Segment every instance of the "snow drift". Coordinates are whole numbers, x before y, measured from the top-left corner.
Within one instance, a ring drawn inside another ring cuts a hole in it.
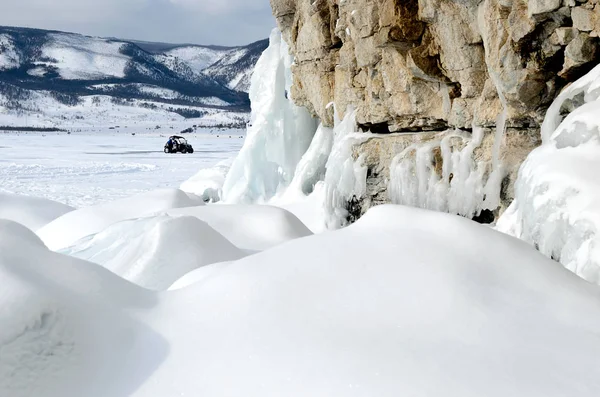
[[[515,188],[517,198],[498,223],[499,230],[509,233],[534,245],[543,253],[558,260],[569,269],[592,283],[600,284],[600,181],[596,172],[600,167],[600,119],[598,115],[600,108],[600,65],[563,91],[549,109],[542,127],[543,145],[531,153],[522,167]]]
[[[51,397],[84,396],[88,397],[127,396],[134,392],[155,370],[157,364],[167,356],[168,347],[165,340],[133,316],[132,311],[148,310],[156,304],[157,297],[130,284],[98,266],[49,251],[35,235],[23,226],[0,219],[0,281],[2,285],[0,303],[0,395],[14,397],[44,396]]]
[[[119,200],[77,210],[60,217],[39,230],[38,234],[51,250],[56,250],[64,248],[87,236],[98,233],[117,222],[146,216],[170,209],[175,208],[204,205],[202,199],[196,196],[187,194],[177,189],[162,189]]]
[[[166,214],[173,216],[193,216],[205,222],[239,248],[252,252],[265,250],[294,239],[312,235],[311,231],[293,214],[281,208],[264,205],[211,205],[194,207],[173,209],[166,211]]]
[[[354,225],[342,230],[296,240],[238,261],[202,268],[211,274],[180,290],[157,294],[128,283],[99,266],[48,251],[32,233],[15,224],[0,221],[0,280],[3,286],[0,303],[0,395],[15,397],[42,395],[46,397],[164,396],[171,395],[238,396],[427,396],[494,397],[517,396],[597,396],[600,391],[598,378],[600,347],[600,290],[548,259],[523,242],[459,217],[402,207],[384,206],[372,210]]]
[[[22,224],[34,231],[37,230],[63,215],[75,209],[64,204],[42,198],[23,196],[0,192],[0,218],[14,221]]]
[[[167,289],[176,281],[193,270],[214,263],[236,260],[246,255],[204,222],[195,217],[180,217],[158,216],[118,223],[95,235],[81,240],[76,245],[60,251],[65,254],[96,263],[110,270],[114,273],[140,286],[158,291]]]

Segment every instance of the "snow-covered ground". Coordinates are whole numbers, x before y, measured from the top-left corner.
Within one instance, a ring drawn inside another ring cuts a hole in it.
[[[600,67],[564,92],[550,110],[544,126],[544,145],[529,156],[517,182],[517,199],[499,226],[522,240],[461,217],[398,205],[376,206],[348,228],[312,234],[330,218],[329,227],[335,230],[346,215],[341,204],[360,189],[364,171],[348,151],[355,127],[351,112],[332,129],[319,126],[284,96],[291,59],[275,31],[270,49],[259,64],[260,71],[253,80],[253,122],[243,150],[235,161],[226,160],[239,149],[243,139],[224,133],[187,135],[197,152],[192,156],[162,154],[165,135],[110,133],[0,135],[0,185],[27,194],[78,202],[86,208],[75,209],[45,200],[0,193],[0,223],[0,396],[21,397],[308,396],[597,397],[600,393],[600,289],[598,282],[599,189],[594,167],[600,157],[597,115],[599,103]],[[561,105],[584,92],[584,100],[562,121]],[[205,198],[224,199],[222,204],[204,204]],[[565,267],[548,257],[557,255]]]
[[[0,191],[52,199],[78,208],[104,202],[163,187],[178,187],[200,169],[211,167],[217,163],[236,155],[244,141],[239,130],[193,133],[185,136],[195,149],[195,154],[179,155],[168,155],[163,152],[163,147],[169,135],[179,131],[169,129],[162,133],[143,133],[133,136],[122,125],[119,132],[75,133],[0,133]]]
[[[0,395],[13,397],[200,396],[326,396],[332,396],[559,397],[565,396],[594,397],[600,393],[600,305],[600,290],[548,259],[526,243],[460,217],[399,206],[378,207],[347,229],[310,237],[292,216],[282,211],[261,212],[257,206],[232,207],[228,224],[221,223],[222,233],[192,214],[200,206],[187,208],[188,216],[170,218],[164,215],[118,224],[82,243],[72,252],[77,258],[49,251],[35,234],[20,225],[0,220],[0,353]],[[274,236],[288,235],[293,239],[248,257],[225,236],[232,232],[253,236],[257,231]],[[159,291],[173,281],[173,289],[159,294],[124,281],[121,277]],[[70,212],[62,223],[63,231],[79,224]],[[165,205],[177,205],[168,192],[154,197]],[[120,206],[125,213],[146,200],[141,198]],[[131,238],[126,245],[118,236]],[[82,222],[95,211],[90,208]]]

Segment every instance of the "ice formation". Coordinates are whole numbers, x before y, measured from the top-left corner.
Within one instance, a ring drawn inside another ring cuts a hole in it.
[[[600,168],[600,83],[600,65],[588,74],[565,89],[557,98],[548,111],[542,127],[543,145],[531,153],[522,167],[515,187],[516,199],[499,221],[498,228],[538,247],[541,252],[560,261],[564,266],[589,281],[600,285],[600,180],[597,173]]]
[[[470,218],[476,216],[484,209],[495,210],[499,204],[502,170],[501,164],[490,161],[475,161],[474,151],[481,145],[484,135],[483,128],[474,126],[472,134],[458,130],[440,133],[436,139],[411,145],[393,159],[390,169],[389,194],[393,203],[417,207],[456,214]],[[441,157],[442,165],[440,170],[434,158],[437,154]]]
[[[298,165],[302,157],[308,149],[317,128],[317,121],[311,117],[307,110],[295,105],[290,98],[292,80],[291,71],[292,57],[289,53],[287,45],[278,30],[274,29],[270,37],[270,45],[258,61],[252,80],[250,95],[252,106],[251,124],[249,125],[245,144],[232,166],[226,178],[223,189],[223,200],[229,203],[245,203],[266,202],[289,186],[293,179]]]
[[[354,158],[352,150],[353,146],[368,138],[367,134],[356,132],[356,109],[349,108],[341,121],[336,109],[334,133],[334,144],[326,166],[324,207],[327,227],[333,229],[346,226],[354,215],[349,212],[348,203],[357,200],[366,193],[367,167],[363,165],[363,157]]]

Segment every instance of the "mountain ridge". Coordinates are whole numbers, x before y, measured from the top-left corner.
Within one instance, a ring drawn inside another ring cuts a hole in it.
[[[201,115],[205,109],[246,113],[250,110],[248,94],[249,79],[258,58],[269,43],[262,41],[239,47],[228,47],[146,42],[89,36],[62,31],[6,26],[0,26],[0,107],[4,107],[7,112],[20,111],[23,103],[35,93],[46,93],[65,105],[74,105],[82,102],[85,97],[106,96],[122,102],[136,103],[141,102],[150,107],[160,104],[182,106],[190,109],[176,112],[190,118]],[[231,54],[236,54],[240,62],[227,62],[220,67],[214,65]],[[203,71],[210,67],[210,74]],[[144,101],[153,102],[148,105]]]

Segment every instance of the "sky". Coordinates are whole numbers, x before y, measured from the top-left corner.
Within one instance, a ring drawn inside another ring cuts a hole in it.
[[[227,45],[243,45],[268,37],[271,30],[275,25],[268,0],[0,0],[0,25],[38,28],[73,32],[96,36],[164,42]]]

